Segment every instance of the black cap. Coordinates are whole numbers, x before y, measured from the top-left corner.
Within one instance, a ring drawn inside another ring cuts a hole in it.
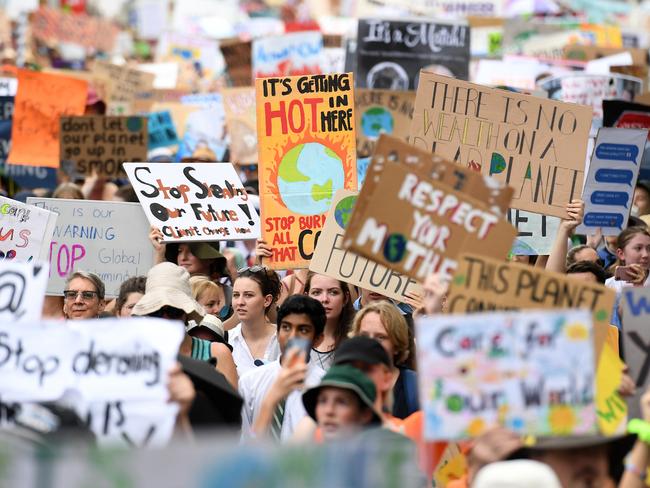
[[[346,364],[357,361],[363,362],[369,364],[384,364],[390,368],[393,366],[390,358],[381,344],[377,341],[371,338],[363,336],[357,336],[344,341],[335,352],[333,360],[334,365]]]

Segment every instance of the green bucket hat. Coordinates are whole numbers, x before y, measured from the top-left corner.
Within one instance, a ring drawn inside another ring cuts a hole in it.
[[[347,365],[333,365],[323,377],[319,385],[307,390],[303,393],[302,400],[306,411],[312,419],[316,420],[315,412],[318,396],[321,390],[326,387],[334,387],[349,390],[355,393],[358,397],[362,404],[370,408],[373,413],[372,424],[377,424],[382,422],[381,418],[374,408],[374,402],[376,398],[376,389],[374,383],[360,370],[354,367]]]

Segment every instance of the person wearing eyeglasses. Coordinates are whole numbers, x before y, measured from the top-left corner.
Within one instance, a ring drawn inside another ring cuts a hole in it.
[[[204,308],[193,298],[189,279],[190,275],[186,269],[172,263],[166,262],[155,265],[148,271],[146,283],[145,293],[134,307],[131,316],[147,316],[180,321],[187,327],[190,320],[200,323],[205,313]],[[216,360],[216,369],[223,374],[233,387],[237,389],[238,377],[233,357],[229,349],[225,344],[218,342],[213,342],[190,336],[186,332],[180,347],[179,354],[196,360],[209,362]]]
[[[78,320],[98,318],[105,306],[105,286],[101,279],[93,273],[81,271],[75,271],[66,279],[65,289],[63,293],[64,300],[63,311],[65,318],[72,320]]]

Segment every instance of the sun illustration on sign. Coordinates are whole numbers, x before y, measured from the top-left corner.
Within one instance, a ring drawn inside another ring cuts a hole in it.
[[[277,202],[295,213],[303,215],[314,215],[326,213],[329,209],[334,195],[339,189],[355,187],[353,159],[347,147],[341,142],[347,140],[332,134],[324,135],[317,135],[306,133],[293,138],[289,138],[284,145],[275,148],[275,157],[267,172],[270,190]]]

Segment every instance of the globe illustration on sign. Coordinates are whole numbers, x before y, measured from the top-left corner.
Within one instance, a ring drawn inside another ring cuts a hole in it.
[[[283,203],[292,212],[303,215],[314,215],[328,212],[334,194],[340,189],[344,189],[345,177],[343,163],[340,157],[331,149],[321,143],[311,142],[298,144],[285,153],[280,162],[278,170],[278,189]]]
[[[383,107],[372,107],[364,112],[361,119],[361,125],[363,132],[366,137],[372,137],[376,138],[382,133],[392,134],[394,123],[392,114]]]
[[[516,239],[513,244],[510,252],[514,255],[535,255],[539,253],[534,249],[528,244],[520,239]]]
[[[347,226],[349,221],[356,202],[357,196],[349,196],[342,199],[336,206],[334,213],[335,220],[339,226],[344,230]]]

